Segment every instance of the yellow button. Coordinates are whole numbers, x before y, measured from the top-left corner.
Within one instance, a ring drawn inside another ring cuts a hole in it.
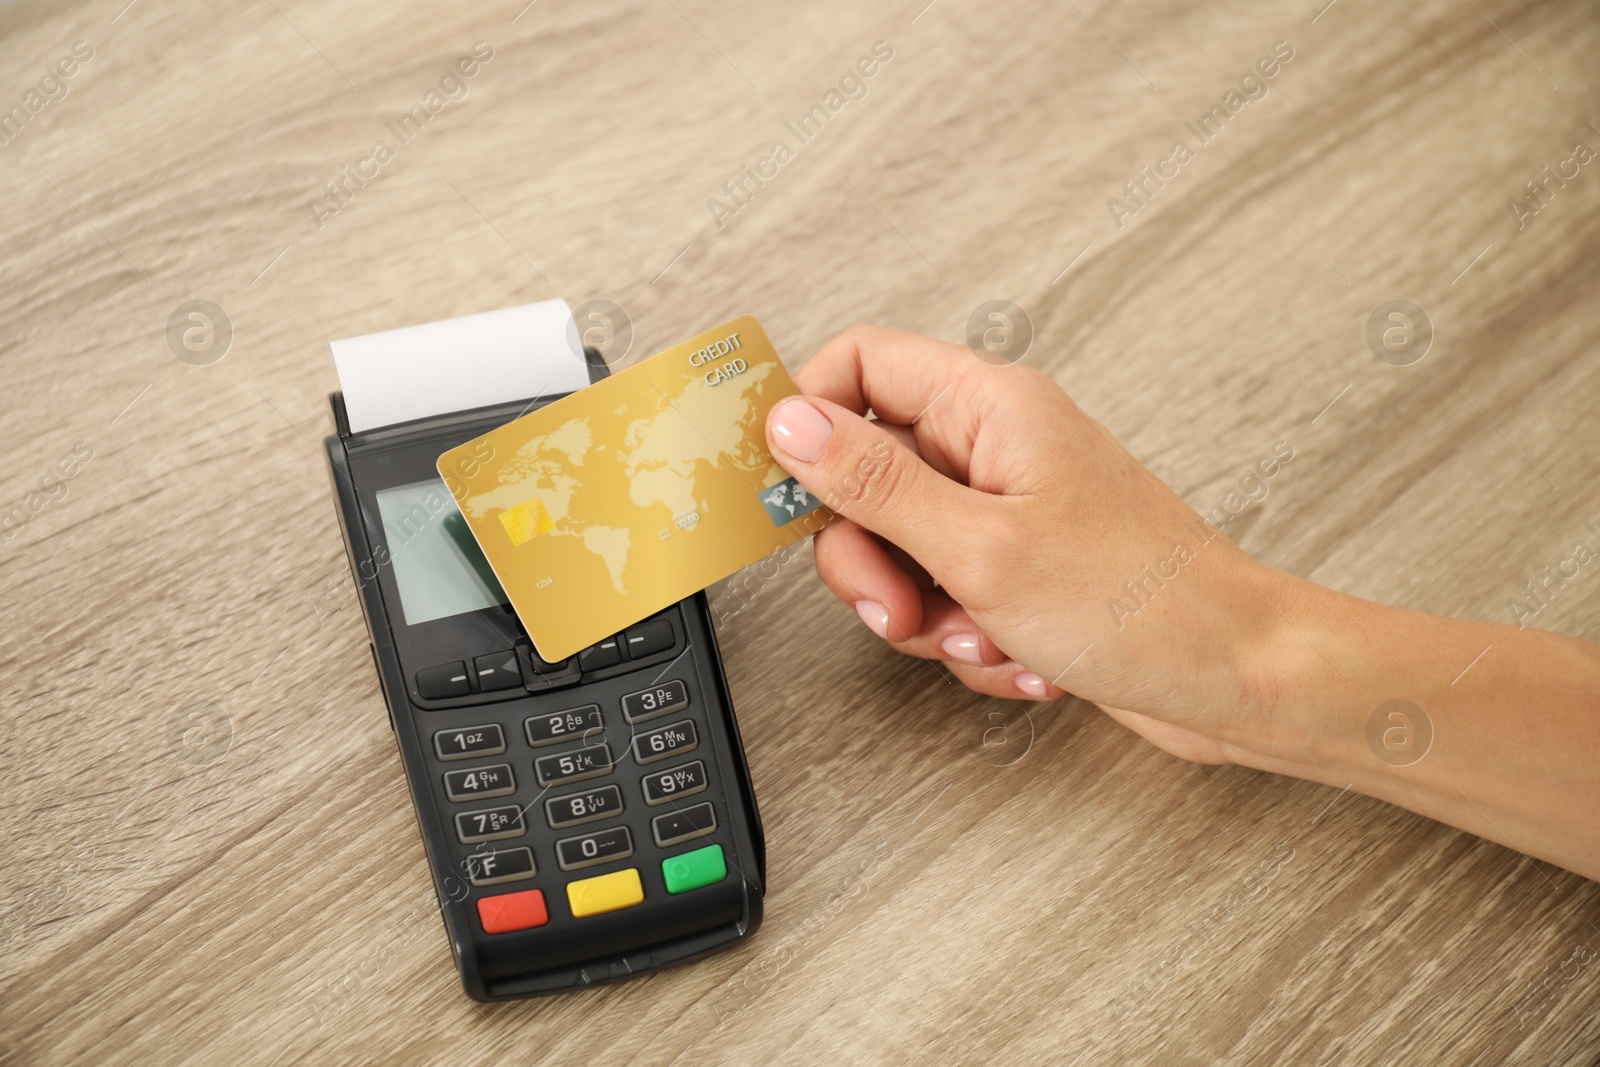
[[[642,903],[644,896],[638,868],[630,868],[569,883],[566,888],[570,908],[574,917],[581,918],[618,910]]]

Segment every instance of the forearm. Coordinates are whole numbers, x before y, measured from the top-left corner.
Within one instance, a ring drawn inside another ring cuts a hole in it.
[[[1260,657],[1262,713],[1255,736],[1225,739],[1243,764],[1354,789],[1485,837],[1600,881],[1600,646],[1530,628],[1458,620],[1381,606],[1286,577],[1262,589],[1285,621]]]

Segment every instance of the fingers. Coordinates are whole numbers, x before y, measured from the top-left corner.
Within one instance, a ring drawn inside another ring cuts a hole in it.
[[[927,590],[922,593],[922,628],[915,633],[899,634],[890,629],[888,640],[898,651],[919,657],[994,667],[1010,659],[977,625],[966,611],[945,593],[935,590]]]
[[[1060,699],[1068,694],[1017,663],[1007,661],[1000,665],[988,667],[965,664],[945,664],[946,668],[965,686],[981,694],[1008,699],[1017,699],[1044,702]]]
[[[914,430],[909,426],[894,423],[884,420],[875,420],[878,426],[887,432],[896,440],[911,451],[920,454],[920,447],[916,439]]]
[[[805,396],[786,398],[768,412],[767,435],[775,460],[842,519],[817,536],[818,571],[833,592],[854,606],[865,624],[900,652],[943,662],[947,670],[977,692],[1018,699],[1053,700],[1064,692],[1009,658],[960,605],[964,602],[983,614],[1016,597],[1006,579],[1029,542],[1018,533],[1013,493],[1027,489],[1043,436],[1038,430],[1059,422],[1059,399],[1038,388],[1043,377],[1022,367],[996,368],[975,359],[966,347],[874,327],[855,327],[827,344],[795,378]]]
[[[940,661],[943,669],[953,675],[964,685],[977,692],[1001,698],[1046,701],[1058,699],[1066,695],[1063,690],[1009,658],[981,633],[961,608],[942,594],[936,592],[925,594],[923,629],[899,641],[891,630],[888,635],[888,643],[898,651],[919,658]],[[857,609],[863,620],[879,637],[886,633],[880,617],[865,608],[866,602],[858,602]],[[944,604],[934,603],[935,598],[943,598]]]
[[[768,415],[767,438],[777,461],[835,512],[898,545],[942,581],[978,550],[986,519],[990,516],[996,499],[942,475],[883,427],[827,399],[792,397],[777,403]]]
[[[934,339],[873,326],[855,326],[828,342],[795,377],[802,392],[826,399],[859,415],[871,411],[919,442],[917,449],[936,469],[966,482],[967,463],[977,434],[984,390],[993,379],[994,368],[974,358],[970,349]]]
[[[914,578],[891,556],[883,542],[853,522],[841,518],[819,532],[814,540],[816,567],[825,584],[840,599],[855,607],[865,623],[881,637],[897,634],[916,634],[922,627],[922,592]]]
[[[795,376],[797,385],[808,395],[820,396],[863,416],[870,409],[891,423],[910,425],[945,391],[980,363],[962,346],[875,326],[857,326],[843,332],[825,345]]]
[[[920,587],[885,551],[882,543],[858,526],[841,520],[817,536],[815,549],[818,574],[833,593],[855,608],[865,624],[899,651],[919,657],[994,666],[1009,659],[958,604],[941,590]]]
[[[924,592],[920,609],[912,609],[904,603],[893,609],[888,622],[878,610],[879,604],[865,599],[853,602],[863,622],[895,650],[919,658],[940,661],[942,668],[971,690],[994,697],[1041,701],[1056,700],[1067,694],[1005,655],[976,626],[962,608],[939,591]],[[920,610],[923,626],[914,633],[898,634],[892,629],[897,620],[914,617],[915,610]],[[825,577],[830,587],[848,602],[850,596]],[[822,568],[822,541],[818,539],[819,572]],[[853,528],[863,537],[871,537],[857,527]],[[910,582],[902,575],[894,581]]]
[[[894,423],[876,418],[873,423],[884,430],[910,451],[920,456],[935,470],[943,476],[966,483],[968,479],[968,464],[965,457],[950,457],[937,448],[931,448],[925,453],[913,427]]]

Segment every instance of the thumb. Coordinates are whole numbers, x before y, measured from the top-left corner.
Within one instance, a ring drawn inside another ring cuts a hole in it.
[[[948,478],[933,469],[895,433],[839,405],[821,398],[793,396],[780,401],[767,416],[767,437],[775,459],[828,508],[901,547],[940,580],[971,555],[962,542],[985,510],[986,495]]]

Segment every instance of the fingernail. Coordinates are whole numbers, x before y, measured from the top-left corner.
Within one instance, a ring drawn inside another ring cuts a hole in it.
[[[965,633],[948,636],[941,643],[941,649],[953,659],[967,663],[982,664],[980,637],[975,634]]]
[[[805,462],[814,462],[824,449],[833,431],[832,423],[813,405],[797,397],[791,397],[780,403],[773,418],[772,430],[775,441],[783,451]]]
[[[855,602],[854,606],[863,621],[880,637],[887,638],[887,610],[880,604],[867,600]]]
[[[1040,676],[1034,673],[1026,671],[1016,676],[1015,683],[1022,692],[1032,697],[1039,698],[1045,698],[1048,694],[1048,683]]]

